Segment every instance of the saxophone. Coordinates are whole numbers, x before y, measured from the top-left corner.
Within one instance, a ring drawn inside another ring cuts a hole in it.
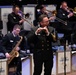
[[[53,33],[51,33],[51,34],[53,38],[54,41],[57,41],[56,33],[55,28]]]
[[[10,63],[14,58],[19,56],[19,52],[17,51],[16,50],[16,49],[20,44],[23,38],[24,37],[20,36],[19,35],[20,39],[16,45],[13,49],[9,54],[11,55],[10,59],[7,60],[7,63],[10,64]]]
[[[51,34],[52,36],[54,41],[56,41],[57,40],[55,35],[52,33]]]

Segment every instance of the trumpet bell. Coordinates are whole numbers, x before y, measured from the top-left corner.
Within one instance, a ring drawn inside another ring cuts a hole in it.
[[[74,12],[74,16],[76,16],[76,7],[74,7],[73,14]]]
[[[76,12],[76,7],[74,7],[74,12]]]

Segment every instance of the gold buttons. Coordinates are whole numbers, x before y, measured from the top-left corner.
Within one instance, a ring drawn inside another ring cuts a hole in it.
[[[47,50],[49,50],[48,47]]]
[[[48,40],[47,42],[49,42]]]
[[[41,46],[44,47],[44,45]]]
[[[46,45],[49,46],[49,44]]]
[[[43,48],[42,50],[44,50]]]
[[[44,42],[43,40],[42,43]]]

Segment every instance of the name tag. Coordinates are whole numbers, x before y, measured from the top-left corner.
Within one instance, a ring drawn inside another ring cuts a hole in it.
[[[65,15],[64,12],[63,15]]]
[[[13,40],[10,40],[10,42],[13,42]]]

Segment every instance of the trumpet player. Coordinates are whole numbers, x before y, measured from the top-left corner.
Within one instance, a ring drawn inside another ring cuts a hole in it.
[[[52,21],[55,19],[55,16],[51,14],[53,13],[48,11],[47,10],[45,5],[41,5],[39,9],[41,10],[37,12],[37,19],[38,21],[38,17],[43,14],[47,15],[47,16],[51,22]]]
[[[63,1],[60,6],[60,8],[59,8],[57,13],[57,17],[67,22],[67,25],[63,23],[61,26],[61,27],[64,32],[63,31],[66,41],[67,39],[69,43],[71,40],[71,33],[69,33],[69,31],[74,29],[75,27],[74,28],[75,23],[73,23],[73,16],[74,16],[73,12],[69,9],[68,8],[67,2]],[[60,25],[59,24],[59,26],[60,26]],[[68,35],[68,36],[67,37],[67,35]]]
[[[30,46],[32,43],[33,48],[33,52],[34,64],[34,71],[33,75],[41,75],[42,70],[42,66],[44,62],[44,75],[52,75],[51,72],[52,72],[53,62],[53,53],[52,46],[52,42],[55,42],[56,40],[55,34],[54,36],[53,33],[54,28],[49,26],[49,20],[47,16],[43,14],[44,15],[40,15],[39,18],[39,26],[37,26],[33,28],[32,29],[28,35],[27,34],[27,39]]]
[[[13,49],[17,43],[18,40],[19,42],[20,38],[19,36],[20,30],[21,29],[19,25],[15,25],[12,32],[5,35],[3,38],[1,43],[3,48],[3,51],[7,59],[12,59],[10,58],[15,56],[12,55],[12,56],[9,54]],[[20,71],[21,73],[21,60],[20,56],[16,57],[9,63],[11,64],[8,64],[8,69],[10,66],[11,65],[15,63],[15,64],[17,67],[16,73],[13,75],[21,75]],[[16,47],[16,49],[15,49],[18,53],[20,51],[20,47]],[[14,54],[14,53],[13,52],[13,54]]]
[[[65,21],[69,21],[70,18],[74,15],[72,11],[68,9],[68,7],[67,2],[63,1],[60,6],[60,8],[57,13],[57,17],[58,17],[63,20]]]

